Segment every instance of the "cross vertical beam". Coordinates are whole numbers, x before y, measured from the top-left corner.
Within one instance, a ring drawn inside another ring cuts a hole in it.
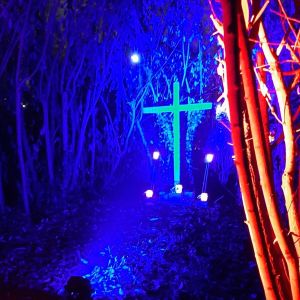
[[[173,154],[174,176],[174,185],[179,184],[180,182],[180,109],[179,87],[179,83],[177,80],[173,85],[173,106],[174,110],[173,115],[174,113],[173,122],[173,137],[174,141],[173,148]]]

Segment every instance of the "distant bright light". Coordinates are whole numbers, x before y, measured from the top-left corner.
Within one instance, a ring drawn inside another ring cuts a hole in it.
[[[26,108],[27,105],[24,103],[22,103],[22,107],[25,108]]]
[[[154,160],[158,160],[160,156],[160,152],[158,151],[154,151],[152,156]]]
[[[206,202],[208,199],[208,194],[203,192],[203,193],[200,194],[197,198],[201,200],[202,202]]]
[[[140,62],[140,55],[138,53],[134,53],[131,55],[131,59],[132,63],[137,64]]]
[[[146,198],[152,198],[154,194],[153,190],[149,189],[150,190],[146,190],[145,193]]]
[[[181,184],[176,184],[175,187],[175,193],[180,194],[182,193],[183,187]]]
[[[213,161],[214,155],[209,153],[210,154],[206,154],[205,158],[205,162],[207,163],[211,163]]]

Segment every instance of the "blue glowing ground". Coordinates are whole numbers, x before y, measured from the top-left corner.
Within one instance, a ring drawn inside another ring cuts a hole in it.
[[[232,201],[228,201],[224,198],[216,202],[211,201],[206,207],[190,199],[166,197],[147,200],[141,197],[135,197],[128,195],[107,195],[99,200],[91,200],[85,204],[76,204],[78,200],[62,209],[62,215],[52,214],[42,216],[30,227],[25,225],[22,220],[12,216],[1,224],[0,247],[1,262],[0,271],[1,292],[0,299],[26,299],[13,297],[13,295],[29,295],[27,299],[63,299],[64,287],[70,276],[83,276],[90,281],[93,291],[93,299],[263,299],[262,291],[243,219],[243,213],[240,207]]]

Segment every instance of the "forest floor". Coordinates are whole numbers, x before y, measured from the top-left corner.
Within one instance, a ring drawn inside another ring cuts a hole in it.
[[[96,200],[79,201],[79,194],[65,206],[59,213],[55,210],[37,218],[34,224],[28,225],[24,220],[24,216],[11,211],[0,219],[0,299],[36,300],[62,299],[65,285],[71,276],[83,276],[90,281],[93,291],[93,299],[205,299],[209,300],[226,299],[264,299],[244,219],[244,214],[241,207],[232,201],[210,201],[206,206],[187,197],[175,197],[146,200],[141,197],[117,194],[113,196],[106,196]]]

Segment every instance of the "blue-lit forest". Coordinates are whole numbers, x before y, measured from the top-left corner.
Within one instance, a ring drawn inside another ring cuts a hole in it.
[[[299,138],[300,126],[300,5],[295,1],[185,0],[179,1],[151,0],[52,0],[1,0],[0,5],[0,299],[70,300],[107,299],[261,299],[300,300],[299,272],[300,242]]]

